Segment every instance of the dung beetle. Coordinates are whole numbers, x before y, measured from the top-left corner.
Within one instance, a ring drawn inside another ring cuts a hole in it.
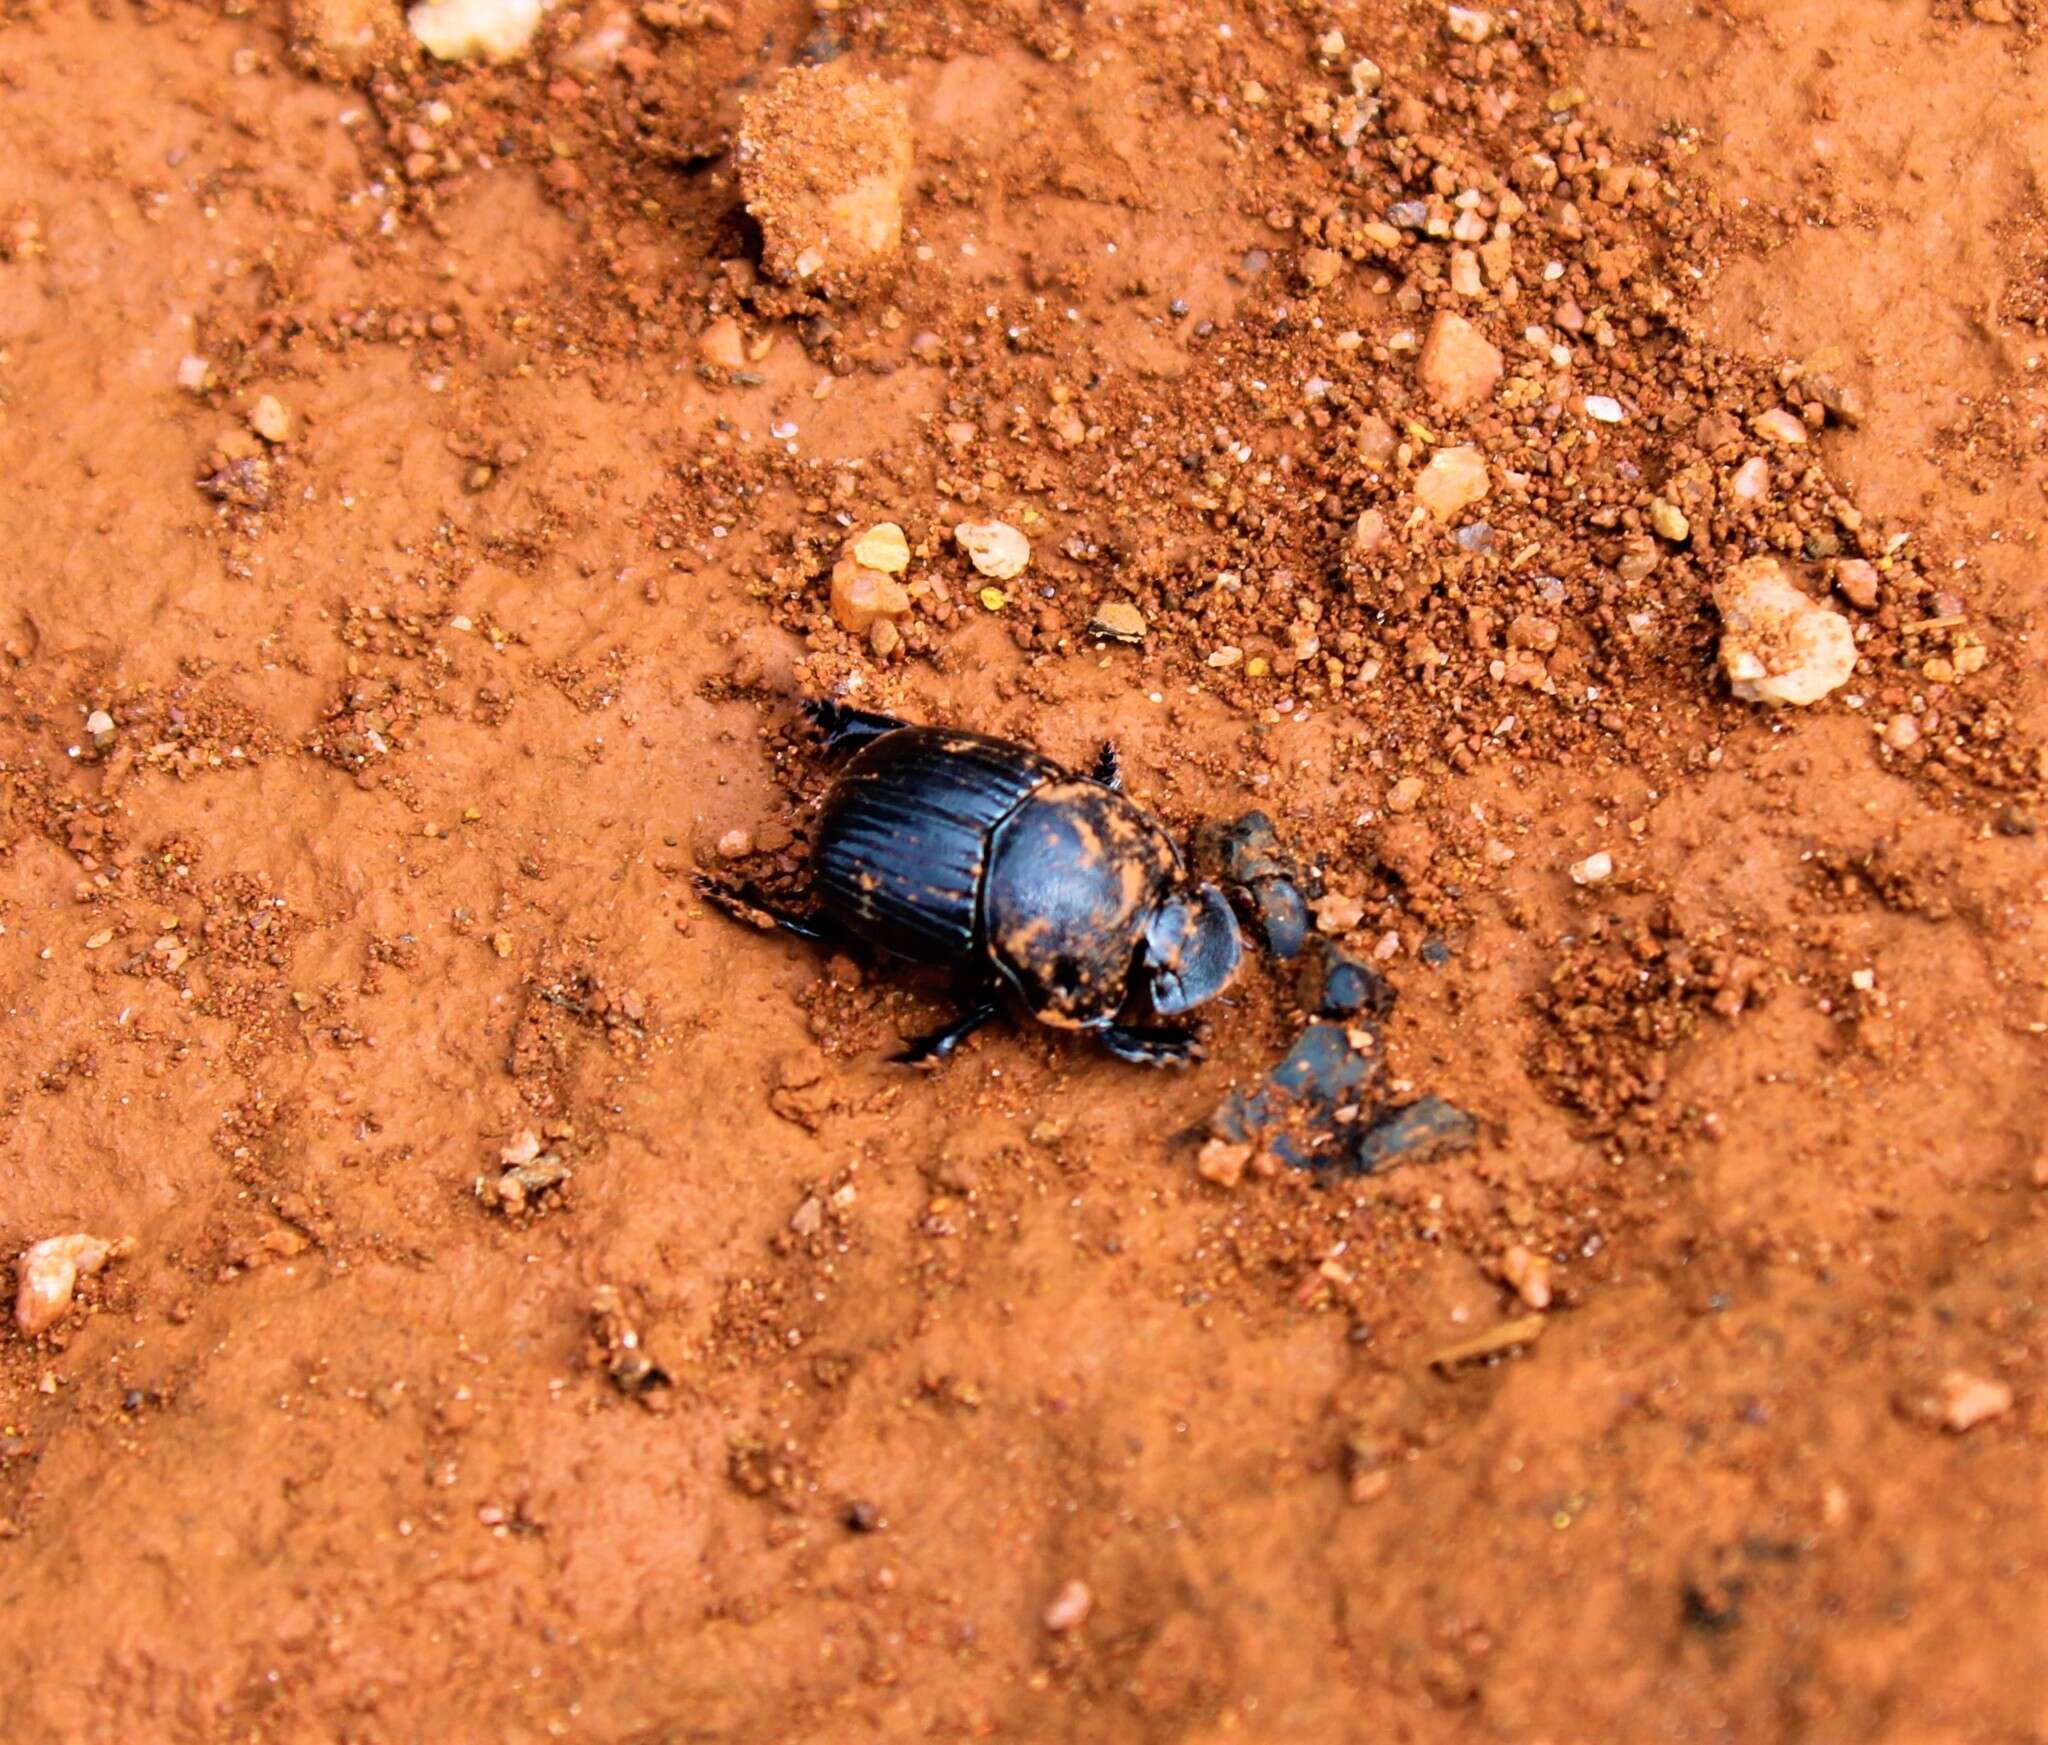
[[[954,1022],[911,1043],[896,1059],[910,1063],[943,1058],[1013,998],[1043,1024],[1090,1033],[1120,1059],[1155,1066],[1187,1064],[1199,1054],[1192,1028],[1154,1021],[1182,1016],[1222,992],[1239,966],[1242,945],[1232,907],[1218,886],[1193,880],[1164,826],[1124,796],[1114,747],[1105,745],[1092,773],[1079,776],[1028,746],[964,730],[914,724],[829,702],[805,705],[830,754],[846,759],[824,802],[813,854],[816,908],[804,914],[777,908],[755,888],[696,881],[707,900],[743,921],[771,923],[805,939],[862,941],[899,960],[954,969],[969,1002]]]

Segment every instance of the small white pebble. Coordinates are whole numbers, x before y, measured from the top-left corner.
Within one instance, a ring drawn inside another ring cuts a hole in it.
[[[1982,1423],[1994,1420],[2010,1412],[2014,1402],[2013,1390],[2002,1381],[1978,1376],[1962,1370],[1953,1370],[1943,1377],[1939,1391],[1942,1421],[1951,1432],[1961,1434]]]
[[[1031,555],[1030,543],[1021,531],[1004,521],[962,522],[955,529],[955,541],[966,551],[975,569],[981,574],[996,580],[1013,580],[1028,567]]]
[[[1623,410],[1618,400],[1608,396],[1593,395],[1586,397],[1585,408],[1587,415],[1596,421],[1609,424],[1619,424],[1623,417]]]
[[[1613,858],[1607,851],[1598,851],[1571,865],[1568,869],[1570,876],[1575,883],[1582,886],[1597,884],[1610,877],[1614,869]]]
[[[1092,1609],[1093,1593],[1086,1583],[1076,1579],[1066,1583],[1047,1606],[1043,1615],[1044,1628],[1053,1633],[1067,1633],[1080,1627]]]

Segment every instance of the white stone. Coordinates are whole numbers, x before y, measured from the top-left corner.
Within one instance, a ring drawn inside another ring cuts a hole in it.
[[[54,1324],[70,1307],[79,1277],[98,1273],[108,1260],[125,1251],[125,1245],[80,1232],[43,1239],[25,1250],[17,1260],[18,1290],[15,1313],[17,1328],[32,1339]]]
[[[1598,851],[1569,866],[1569,873],[1574,883],[1584,886],[1601,883],[1612,875],[1614,868],[1612,857],[1607,851]]]
[[[996,580],[1010,580],[1023,573],[1030,561],[1031,549],[1027,537],[1015,527],[1000,521],[982,523],[962,522],[955,529],[955,538],[980,574]]]
[[[543,0],[426,0],[409,11],[407,21],[415,38],[436,58],[449,61],[481,60],[494,64],[510,61],[526,51],[543,17]]]
[[[1760,557],[1736,564],[1713,590],[1724,628],[1719,655],[1735,696],[1743,700],[1777,705],[1806,706],[1827,695],[1851,677],[1856,658],[1853,630],[1845,617],[1808,597],[1786,579],[1776,558]]]

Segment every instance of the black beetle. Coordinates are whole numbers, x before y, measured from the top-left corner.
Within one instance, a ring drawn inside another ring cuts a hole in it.
[[[824,802],[813,858],[817,913],[779,911],[752,888],[697,881],[708,901],[746,921],[765,919],[807,940],[846,935],[908,962],[951,967],[961,974],[971,1003],[953,1023],[910,1044],[897,1058],[912,1063],[942,1057],[996,1015],[1006,992],[1047,1025],[1090,1032],[1121,1059],[1151,1065],[1184,1065],[1199,1052],[1192,1029],[1145,1021],[1182,1015],[1220,994],[1238,968],[1242,945],[1231,905],[1216,885],[1194,881],[1166,829],[1124,795],[1113,746],[1105,746],[1092,775],[1078,776],[1030,747],[967,731],[910,725],[883,715],[822,702],[805,706],[831,752],[849,758]]]

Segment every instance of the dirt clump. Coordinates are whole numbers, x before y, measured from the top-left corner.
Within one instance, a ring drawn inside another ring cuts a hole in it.
[[[907,108],[900,94],[876,77],[852,75],[838,66],[787,69],[746,102],[734,154],[748,211],[762,229],[764,268],[778,281],[844,294],[888,264],[899,246],[914,148]]]

